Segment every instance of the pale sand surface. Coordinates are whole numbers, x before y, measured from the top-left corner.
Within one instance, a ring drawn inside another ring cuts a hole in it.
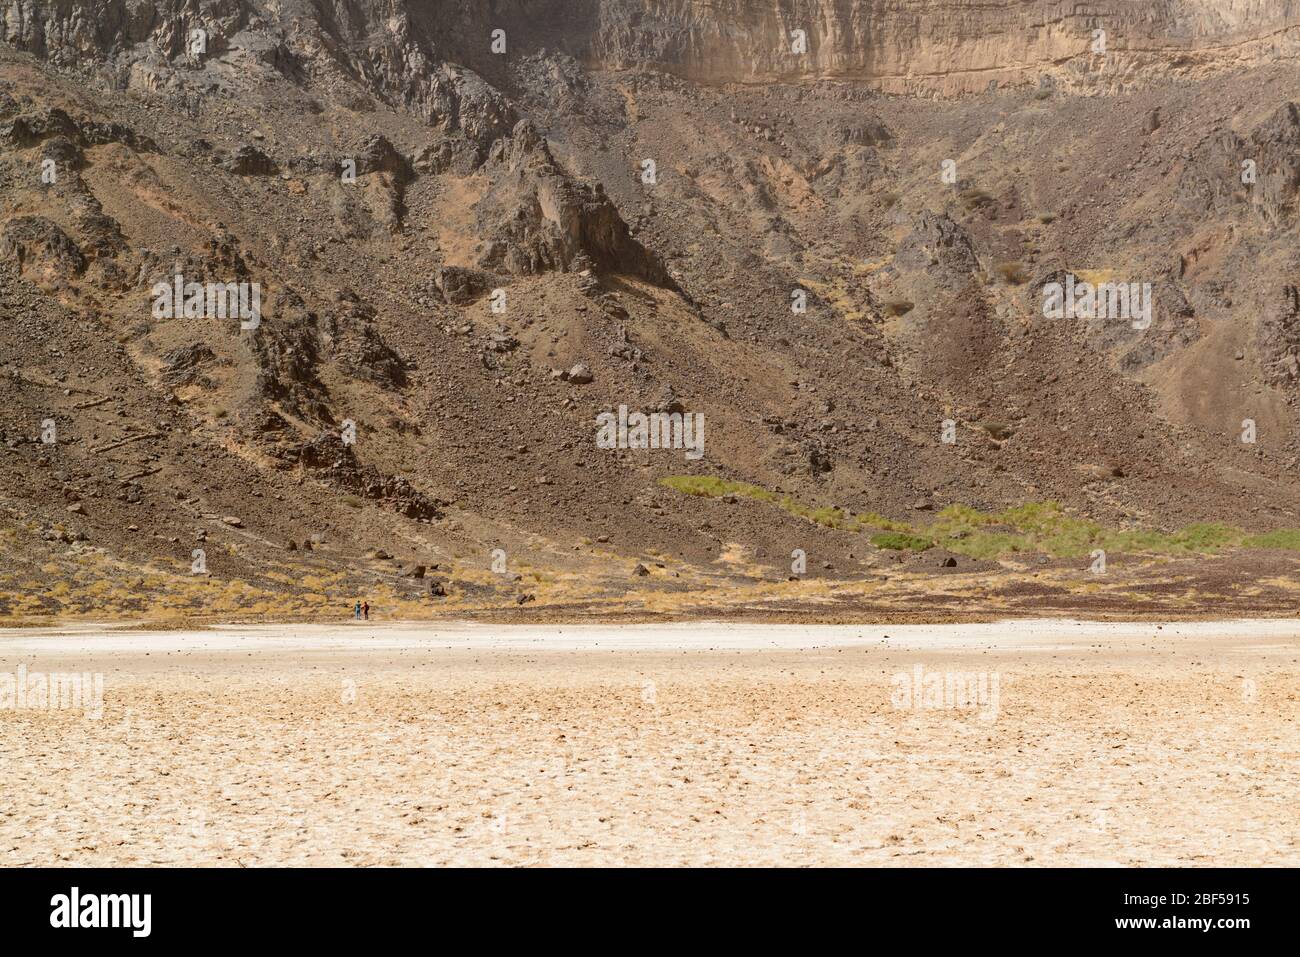
[[[103,719],[81,711],[0,710],[0,864],[412,865],[431,864],[1300,865],[1300,623],[1280,621],[1143,624],[1022,621],[985,625],[787,626],[733,624],[532,626],[446,625],[234,626],[199,632],[139,632],[91,626],[0,631],[0,672],[103,672]],[[997,674],[997,710],[900,708],[891,677],[931,671]]]

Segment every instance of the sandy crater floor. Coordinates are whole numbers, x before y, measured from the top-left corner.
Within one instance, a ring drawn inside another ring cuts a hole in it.
[[[233,627],[201,632],[132,632],[89,627],[0,631],[0,673],[102,672],[104,714],[96,721],[81,710],[0,709],[0,865],[417,865],[462,864],[578,865],[769,864],[804,865],[1295,865],[1300,862],[1300,727],[1300,625],[1286,621],[1126,625],[1051,621],[949,626],[420,626],[380,625]],[[907,707],[895,675],[913,676],[981,675],[988,693],[980,707]]]

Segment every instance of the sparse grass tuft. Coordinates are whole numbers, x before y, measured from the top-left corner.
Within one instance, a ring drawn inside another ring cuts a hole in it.
[[[979,188],[970,188],[959,192],[958,197],[967,210],[973,210],[993,204],[996,200],[989,191]]]
[[[781,500],[780,504],[783,509],[791,514],[804,518],[826,527],[835,528],[844,528],[851,520],[849,513],[839,509],[831,507],[814,508],[797,502],[788,496]]]
[[[1029,281],[1030,276],[1020,262],[1003,262],[995,265],[995,272],[1006,282],[1012,285],[1022,285]]]
[[[983,421],[975,424],[989,434],[991,438],[998,440],[1003,440],[1011,437],[1014,433],[1013,427],[1005,423],[993,421]]]
[[[870,512],[854,516],[858,530],[873,528],[889,531],[909,532],[913,529],[908,523],[890,519],[878,513]]]
[[[719,497],[728,494],[764,501],[774,501],[778,499],[777,494],[752,484],[728,480],[712,476],[680,475],[661,479],[660,484],[688,495],[704,497]]]

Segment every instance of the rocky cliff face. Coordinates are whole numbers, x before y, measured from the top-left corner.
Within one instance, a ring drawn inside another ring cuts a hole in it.
[[[784,79],[842,78],[901,94],[967,94],[1000,86],[1048,85],[1113,92],[1161,77],[1194,77],[1300,54],[1300,4],[1287,0],[1106,0],[1081,5],[1061,0],[990,3],[968,0],[641,0],[547,0],[486,5],[465,0],[420,3],[349,0],[254,5],[241,0],[51,3],[47,0],[10,0],[0,27],[3,40],[67,68],[85,68],[92,60],[116,68],[121,82],[156,82],[148,60],[201,62],[236,51],[280,70],[335,66],[415,104],[430,116],[455,116],[460,99],[486,95],[473,81],[441,65],[448,60],[493,76],[500,66],[491,35],[499,28],[511,53],[561,50],[593,67],[658,69],[705,83],[763,82]],[[193,29],[209,31],[204,52],[191,51]],[[499,125],[510,130],[513,117],[501,116]]]
[[[489,95],[471,79],[443,64],[465,64],[491,78],[504,59],[492,48],[493,30],[505,30],[504,43],[513,54],[559,49],[592,67],[661,69],[698,82],[718,84],[825,78],[851,79],[889,93],[980,93],[993,85],[1053,84],[1072,89],[1117,91],[1161,77],[1194,77],[1300,55],[1300,3],[1291,0],[1104,0],[1084,5],[1064,0],[1036,0],[1028,3],[946,0],[517,0],[489,5],[467,0],[428,2],[349,0],[255,4],[247,0],[62,2],[9,0],[0,27],[0,38],[69,69],[108,64],[123,82],[157,82],[150,62],[185,60],[192,66],[222,55],[242,55],[283,71],[339,68],[411,103],[431,117],[455,117],[460,100]],[[206,50],[191,51],[193,29],[208,30]],[[502,115],[498,131],[510,129],[514,118]]]
[[[590,56],[604,64],[650,63],[703,82],[750,82],[776,79],[849,78],[892,93],[979,93],[994,85],[1054,82],[1065,86],[1115,90],[1138,81],[1171,74],[1189,75],[1233,67],[1283,55],[1294,57],[1300,48],[1300,6],[1290,0],[1263,3],[1258,0],[1106,0],[1087,4],[1050,0],[1022,3],[969,0],[862,0],[850,3],[814,0],[617,0],[599,5],[600,25],[591,38]],[[1105,30],[1104,45],[1094,33]]]
[[[720,556],[746,553],[780,570],[795,547],[818,553],[822,570],[885,567],[896,560],[834,524],[670,493],[683,474],[739,480],[802,502],[899,520],[955,503],[990,509],[1048,500],[1122,527],[1220,520],[1272,528],[1300,516],[1295,408],[1300,407],[1299,76],[1293,65],[1295,2],[1011,3],[763,0],[0,0],[0,411],[0,506],[57,545],[86,542],[136,560],[181,563],[210,535],[213,575],[262,577],[290,552],[347,572],[378,541],[477,569],[490,548],[538,549],[538,564],[615,578],[604,544],[655,566],[645,549],[716,572]],[[594,446],[592,422],[618,407],[708,415],[707,458]],[[1051,320],[1041,290],[1071,278],[1150,289],[1151,323]],[[154,311],[149,290],[177,274],[195,282],[260,284],[260,325]],[[64,436],[49,449],[31,430],[49,419]],[[1257,424],[1258,442],[1237,440],[1245,420]]]

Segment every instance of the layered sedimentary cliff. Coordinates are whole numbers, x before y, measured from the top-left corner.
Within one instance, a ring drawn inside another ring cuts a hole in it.
[[[463,64],[491,76],[502,60],[492,49],[492,31],[501,30],[512,54],[557,49],[595,67],[652,67],[707,84],[813,78],[849,78],[888,92],[954,94],[982,92],[991,85],[1055,84],[1076,89],[1115,91],[1162,76],[1197,76],[1300,54],[1300,4],[1293,0],[1101,0],[1085,4],[1055,0],[984,2],[964,0],[552,0],[487,4],[465,0],[345,0],[256,4],[244,0],[64,2],[9,0],[0,29],[4,40],[70,69],[106,63],[118,68],[122,82],[146,82],[138,67],[141,56],[188,57],[188,36],[194,27],[209,30],[209,46],[196,60],[240,50],[285,72],[326,61],[388,87],[405,87],[410,97],[446,101],[456,78],[436,75],[439,60]]]
[[[590,55],[604,65],[649,62],[699,81],[762,81],[776,78],[849,77],[891,92],[980,93],[991,84],[1040,83],[1043,76],[1068,86],[1108,89],[1170,73],[1188,74],[1233,67],[1283,55],[1294,56],[1300,48],[1300,6],[1290,0],[1160,0],[1104,0],[1084,4],[1062,0],[987,3],[976,0],[862,0],[850,3],[815,0],[617,0],[599,5],[600,25],[591,38]],[[801,29],[806,52],[798,53]]]

